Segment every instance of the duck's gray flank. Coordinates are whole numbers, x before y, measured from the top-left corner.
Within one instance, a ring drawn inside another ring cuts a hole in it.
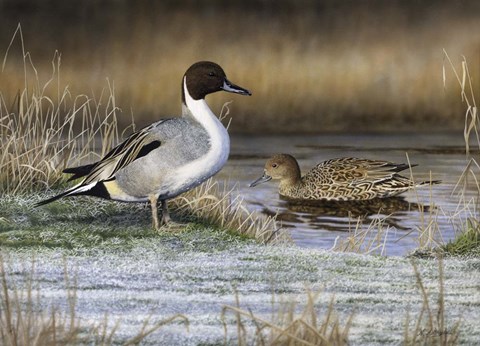
[[[158,229],[160,225],[169,221],[169,216],[166,201],[198,185],[218,172],[223,166],[228,158],[230,146],[229,136],[225,128],[210,109],[204,99],[207,94],[222,90],[251,96],[249,91],[228,81],[222,68],[217,64],[210,62],[198,62],[189,68],[182,79],[182,116],[158,121],[132,134],[122,143],[117,146],[98,162],[84,166],[65,169],[65,173],[73,174],[72,179],[84,178],[81,182],[72,188],[54,197],[38,203],[37,205],[46,204],[65,196],[89,195],[122,201],[137,202],[151,201],[153,226]],[[157,220],[157,200],[162,202],[162,221]]]

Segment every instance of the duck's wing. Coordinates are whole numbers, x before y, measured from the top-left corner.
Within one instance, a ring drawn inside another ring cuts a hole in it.
[[[64,173],[74,174],[69,180],[85,177],[81,184],[82,186],[101,181],[106,181],[112,179],[116,172],[138,159],[145,156],[162,145],[162,141],[157,137],[150,134],[159,126],[170,119],[159,121],[131,134],[127,139],[118,145],[109,152],[99,161],[93,164],[72,168],[65,169]]]
[[[70,167],[65,169],[61,172],[68,174],[72,174],[72,176],[66,182],[78,179],[87,175],[88,175],[95,166],[98,163],[91,163],[93,164],[82,165],[84,166]]]
[[[428,184],[436,184],[441,181],[423,182],[417,183],[408,177],[400,175],[399,172],[415,165],[398,164],[387,161],[352,158],[341,158],[337,159],[328,160],[319,164],[306,174],[302,179],[306,185],[312,186],[316,186],[322,198],[330,200],[369,200],[375,198],[382,198],[394,196],[416,186]]]
[[[362,180],[370,181],[374,183],[378,183],[383,181],[390,180],[394,178],[400,177],[403,179],[400,179],[403,183],[410,182],[410,179],[404,177],[399,175],[398,172],[408,169],[410,165],[404,164],[397,164],[392,162],[379,160],[357,159],[350,159],[351,165],[350,169],[355,172],[362,174]],[[415,164],[410,167],[416,166]]]
[[[411,167],[406,164],[398,164],[387,161],[352,158],[339,158],[325,161],[317,165],[312,171],[318,171],[323,178],[328,183],[349,183],[370,182],[375,184],[383,181],[390,180],[395,177],[402,177],[396,173]]]
[[[36,203],[35,206],[38,206],[50,203],[63,197],[84,194],[89,194],[102,196],[105,194],[101,187],[100,183],[114,179],[115,174],[121,169],[138,159],[147,155],[162,145],[162,140],[156,128],[160,126],[171,119],[165,119],[152,124],[130,135],[126,140],[115,147],[99,161],[95,163],[78,167],[65,169],[63,172],[73,174],[70,180],[84,177],[83,181],[64,192],[48,199]]]

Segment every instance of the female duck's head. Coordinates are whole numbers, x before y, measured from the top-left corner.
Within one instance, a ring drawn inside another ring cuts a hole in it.
[[[264,174],[259,178],[250,184],[250,188],[256,186],[260,184],[271,180],[290,181],[294,183],[300,179],[301,177],[300,169],[298,163],[294,157],[290,155],[286,154],[277,154],[272,157],[266,162],[264,170]]]

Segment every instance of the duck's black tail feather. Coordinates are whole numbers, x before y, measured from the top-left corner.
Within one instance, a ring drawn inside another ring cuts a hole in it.
[[[72,174],[74,174],[67,180],[70,181],[75,180],[83,177],[89,174],[93,168],[97,163],[92,163],[94,164],[82,165],[84,166],[73,167],[67,168],[63,170],[63,173]]]
[[[412,165],[405,164],[401,163],[403,164],[390,164],[385,167],[390,167],[390,171],[395,172],[400,172],[405,170],[409,168],[418,166],[418,164],[410,164]]]
[[[70,190],[68,190],[64,192],[52,197],[45,200],[43,200],[34,204],[34,207],[42,206],[43,205],[48,204],[61,198],[67,196],[73,191]]]
[[[422,181],[417,184],[418,186],[423,185],[433,185],[440,184],[443,182],[440,180],[429,180],[427,181]]]
[[[100,197],[100,198],[111,199],[110,193],[108,191],[103,181],[98,182],[85,185],[80,184],[68,190],[57,195],[42,201],[38,202],[33,205],[36,207],[41,206],[52,202],[64,197],[84,195]]]

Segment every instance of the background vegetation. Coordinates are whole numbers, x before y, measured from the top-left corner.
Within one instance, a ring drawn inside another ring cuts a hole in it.
[[[221,1],[161,1],[93,0],[78,2],[54,0],[1,0],[0,5],[0,51],[6,51],[17,25],[21,22],[26,46],[39,72],[40,85],[49,78],[54,50],[61,53],[61,79],[64,85],[48,87],[44,96],[54,97],[67,86],[73,95],[84,94],[96,99],[104,87],[106,78],[114,85],[117,104],[122,110],[118,121],[124,125],[130,124],[132,112],[140,126],[159,118],[180,113],[180,80],[187,67],[194,61],[206,59],[221,63],[232,81],[252,90],[253,98],[242,98],[232,95],[212,95],[209,102],[218,113],[224,101],[233,100],[231,132],[284,132],[438,130],[462,129],[464,109],[454,77],[447,71],[446,87],[442,82],[443,47],[451,54],[454,63],[459,63],[463,54],[470,59],[471,76],[477,81],[480,71],[478,63],[480,36],[480,3],[476,1],[385,1],[371,0],[359,2],[326,0],[320,1],[267,0]],[[0,89],[6,104],[14,106],[17,93],[26,84],[20,42],[16,40],[10,51],[0,75]]]

